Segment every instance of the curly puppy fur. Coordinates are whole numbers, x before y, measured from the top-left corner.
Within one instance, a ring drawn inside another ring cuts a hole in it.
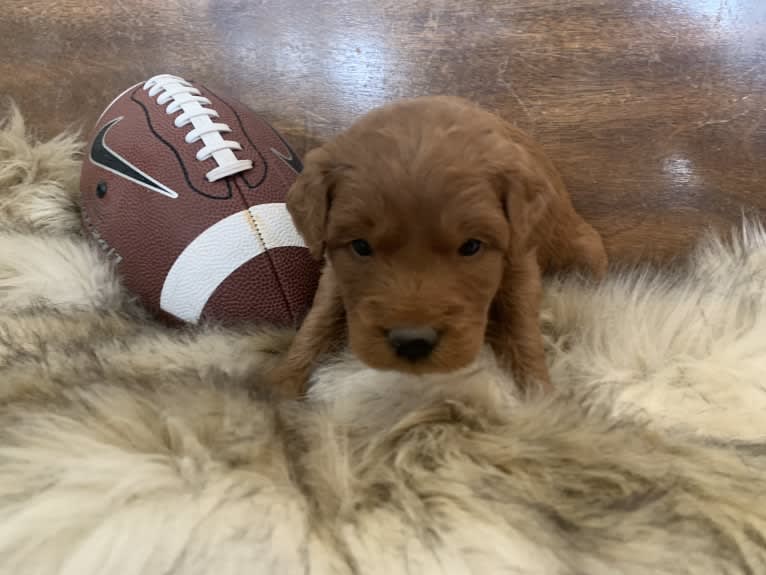
[[[608,260],[599,234],[575,212],[559,173],[536,142],[503,119],[462,99],[451,97],[426,97],[396,102],[370,112],[333,140],[307,154],[304,171],[288,193],[287,205],[299,231],[316,257],[328,259],[316,302],[276,378],[279,385],[294,381],[291,391],[302,391],[318,357],[347,335],[351,350],[370,367],[418,374],[448,372],[465,367],[475,360],[487,339],[504,367],[509,369],[523,388],[538,383],[548,387],[549,379],[539,325],[542,271],[576,267],[602,277]]]
[[[28,255],[17,250],[19,234],[0,233],[0,413],[0,573],[45,575],[376,574],[673,575],[766,573],[766,391],[766,232],[754,225],[728,246],[715,239],[702,246],[690,265],[671,275],[627,270],[595,287],[569,277],[548,284],[542,306],[542,326],[556,395],[521,402],[489,353],[468,369],[429,377],[369,369],[350,357],[323,366],[305,402],[273,402],[253,394],[252,383],[289,341],[289,334],[250,329],[238,333],[208,326],[175,332],[137,316],[128,299],[99,295],[120,286],[91,245],[40,224],[28,241],[37,243]],[[30,182],[22,189],[9,179],[0,181],[0,194],[16,193],[14,213],[0,212],[0,229],[34,229],[34,206],[46,203],[54,222],[77,207]],[[34,145],[16,137],[23,165],[39,161]],[[70,174],[54,185],[71,199]],[[19,163],[17,156],[0,157],[0,174],[6,162]]]

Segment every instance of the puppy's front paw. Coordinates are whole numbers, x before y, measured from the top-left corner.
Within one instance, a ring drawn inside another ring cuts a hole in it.
[[[539,378],[529,379],[531,378],[522,379],[519,386],[523,394],[530,396],[548,396],[554,393],[556,389],[547,376],[541,379]]]
[[[262,375],[258,382],[258,388],[262,391],[271,396],[278,399],[296,399],[302,397],[305,393],[308,387],[308,375],[299,370],[292,369],[288,366],[281,364],[268,371]]]
[[[517,361],[510,370],[517,387],[524,396],[532,397],[537,396],[546,396],[550,395],[556,391],[556,387],[552,384],[548,370],[544,360],[529,363],[521,362]]]
[[[577,264],[589,271],[595,279],[599,280],[603,279],[606,275],[608,267],[608,258],[602,237],[592,226],[586,224],[581,226],[580,233],[573,242],[577,256]]]

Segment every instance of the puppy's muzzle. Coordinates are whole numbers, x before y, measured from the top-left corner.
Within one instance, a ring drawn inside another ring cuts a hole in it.
[[[397,356],[412,362],[416,362],[427,358],[431,354],[438,343],[439,339],[439,335],[436,330],[430,327],[398,327],[386,331],[387,340]]]

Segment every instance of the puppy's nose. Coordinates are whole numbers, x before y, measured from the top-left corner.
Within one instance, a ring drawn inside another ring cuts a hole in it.
[[[413,362],[423,359],[429,356],[438,342],[439,336],[435,329],[428,327],[399,327],[387,331],[386,334],[389,343],[394,350],[397,356]]]

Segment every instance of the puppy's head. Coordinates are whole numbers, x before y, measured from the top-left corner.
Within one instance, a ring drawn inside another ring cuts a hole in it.
[[[407,100],[371,112],[338,137],[306,155],[305,168],[288,194],[287,208],[308,246],[317,259],[326,256],[335,273],[347,315],[350,345],[355,354],[372,367],[418,373],[453,371],[469,364],[480,354],[491,304],[502,282],[507,281],[506,260],[534,247],[535,230],[556,190],[539,160],[508,124],[487,112],[457,98],[437,97]]]

